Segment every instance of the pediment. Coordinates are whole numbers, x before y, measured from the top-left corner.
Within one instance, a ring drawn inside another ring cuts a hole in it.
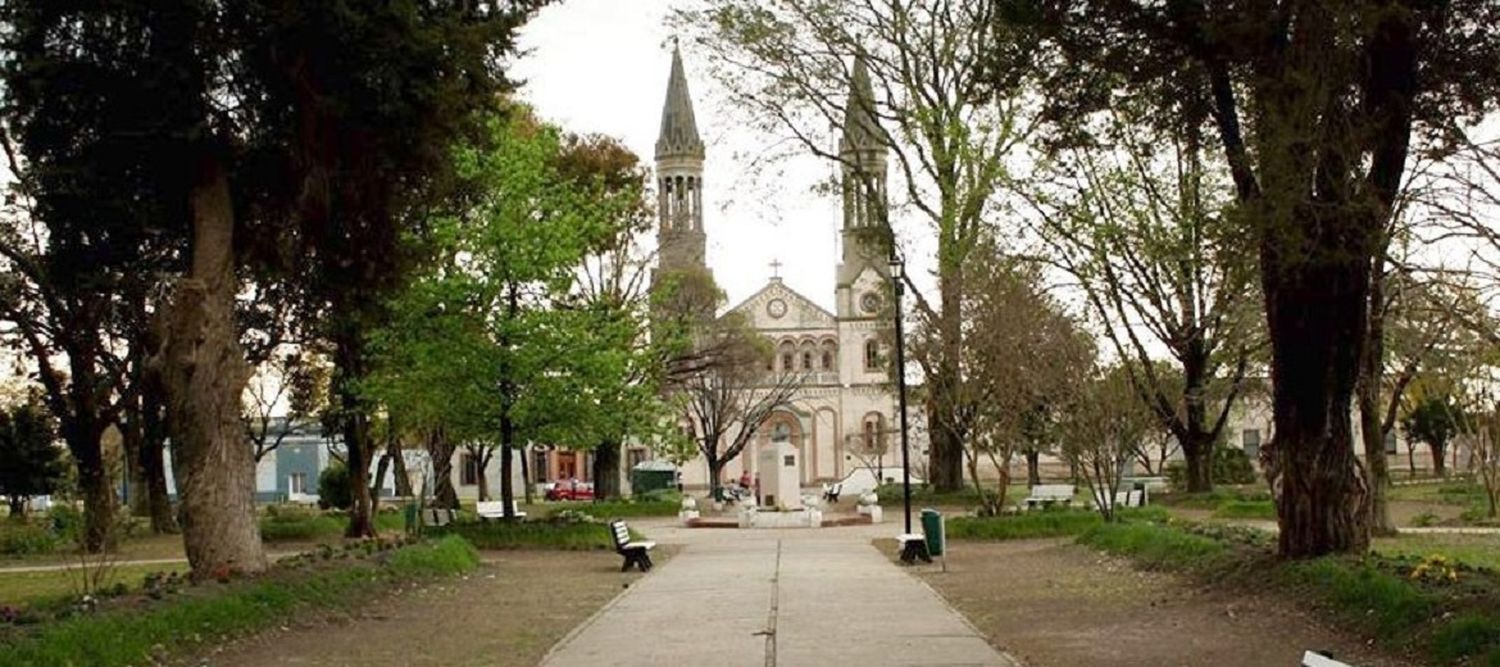
[[[740,313],[757,329],[801,329],[832,328],[836,326],[836,319],[834,315],[778,280],[773,281],[728,311]]]

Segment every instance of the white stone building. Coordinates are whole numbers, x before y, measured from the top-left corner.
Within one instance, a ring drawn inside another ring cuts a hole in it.
[[[888,151],[877,137],[871,102],[873,94],[865,62],[857,60],[840,143],[843,190],[842,250],[836,266],[836,312],[829,312],[774,275],[764,287],[729,310],[743,314],[753,328],[771,340],[776,352],[767,370],[796,372],[808,378],[785,409],[778,410],[759,428],[752,444],[723,470],[727,481],[747,472],[754,476],[760,448],[785,438],[801,453],[801,484],[809,486],[841,480],[862,469],[881,467],[885,478],[899,477],[899,436],[894,387],[889,381],[888,350],[892,322],[888,301],[890,292],[883,216],[873,207],[884,206]],[[656,154],[659,224],[659,269],[712,269],[705,264],[706,233],[702,206],[704,145],[699,135],[680,54],[674,49]],[[682,467],[683,483],[696,490],[709,485],[707,463],[700,457]],[[914,424],[910,431],[913,463],[926,460],[925,432]],[[920,409],[908,410],[916,418]]]

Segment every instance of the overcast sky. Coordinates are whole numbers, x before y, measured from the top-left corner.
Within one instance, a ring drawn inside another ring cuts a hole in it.
[[[684,39],[684,60],[699,130],[706,144],[705,191],[705,224],[709,265],[733,305],[764,286],[771,274],[770,262],[782,262],[780,273],[789,286],[832,311],[840,210],[832,197],[811,193],[813,187],[829,178],[831,166],[813,156],[776,165],[784,177],[750,176],[750,165],[768,143],[778,139],[733,126],[723,108],[723,99]],[[526,81],[521,94],[547,119],[570,131],[604,133],[620,139],[650,164],[654,151],[669,71],[672,36],[663,19],[682,0],[569,0],[546,8],[523,30],[522,45],[528,52],[511,71]],[[914,275],[920,275],[922,263],[914,257]],[[817,128],[832,141],[834,137],[826,128]]]

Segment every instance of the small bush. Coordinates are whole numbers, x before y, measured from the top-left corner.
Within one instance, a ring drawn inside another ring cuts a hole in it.
[[[430,576],[459,574],[474,569],[480,563],[479,554],[475,547],[463,538],[456,535],[448,535],[432,543],[421,544],[396,551],[388,561],[393,570],[403,575]]]
[[[13,521],[0,522],[0,555],[31,555],[51,553],[57,549],[61,541],[56,534],[43,525]]]
[[[310,508],[294,505],[273,505],[268,507],[260,523],[262,540],[266,542],[301,541],[341,535],[346,521],[337,517],[323,514]]]
[[[601,550],[614,548],[613,540],[606,525],[598,523],[588,523],[555,521],[519,521],[513,522],[495,521],[491,522],[457,522],[446,526],[429,529],[432,534],[461,536],[479,549],[508,549],[541,548],[571,550]]]
[[[319,506],[324,509],[335,509],[348,510],[353,506],[353,497],[350,476],[346,467],[342,464],[334,463],[324,468],[319,474],[318,483]]]
[[[1256,474],[1247,454],[1241,449],[1235,447],[1219,446],[1214,449],[1212,468],[1212,476],[1215,484],[1248,484],[1256,481]]]

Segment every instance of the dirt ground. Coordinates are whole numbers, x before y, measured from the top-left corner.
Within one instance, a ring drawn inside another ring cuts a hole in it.
[[[446,665],[528,666],[537,664],[553,644],[642,575],[619,573],[620,558],[611,552],[509,551],[484,553],[485,564],[467,577],[404,589],[356,611],[301,618],[281,628],[229,643],[209,654],[192,657],[181,664],[238,667],[273,665],[321,666]],[[652,552],[658,563],[670,555]]]
[[[1252,667],[1298,664],[1304,649],[1323,650],[1348,663],[1369,667],[1393,667],[1415,664],[1374,652],[1363,639],[1339,633],[1283,600],[1251,591],[1227,592],[1206,590],[1174,575],[1138,571],[1125,562],[1061,539],[988,543],[957,543],[949,554],[947,574],[926,566],[913,571],[941,594],[996,645],[1029,666],[1106,665]]]

